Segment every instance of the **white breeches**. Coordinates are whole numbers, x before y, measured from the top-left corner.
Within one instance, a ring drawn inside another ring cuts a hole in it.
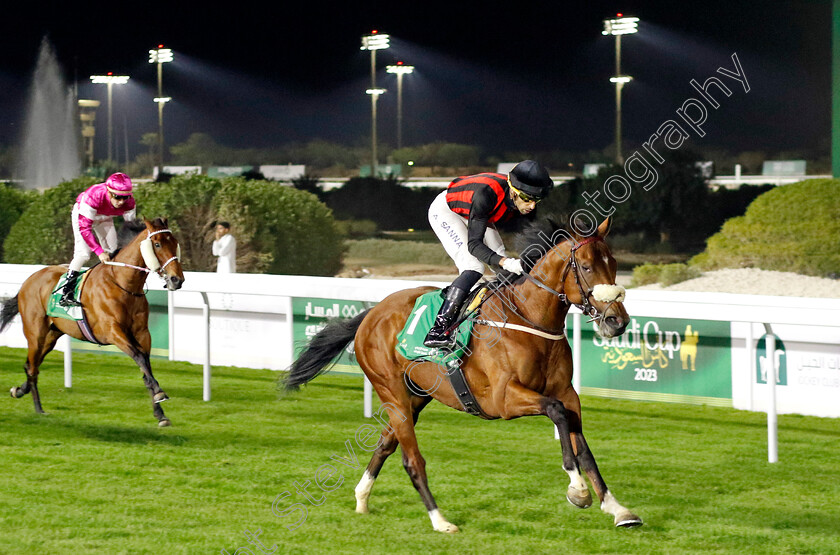
[[[74,240],[74,255],[72,260],[69,265],[69,270],[80,271],[82,267],[88,260],[92,254],[92,250],[87,244],[81,234],[79,226],[79,205],[77,202],[72,211],[72,224]],[[108,252],[113,252],[117,247],[118,241],[117,234],[112,217],[103,217],[103,219],[98,221],[94,221],[92,228],[95,235],[103,249]]]
[[[469,253],[467,244],[468,234],[468,223],[467,219],[457,214],[450,209],[446,201],[446,192],[445,190],[433,200],[428,212],[429,221],[433,230],[441,242],[445,250],[455,263],[460,274],[469,269],[484,274],[485,264]],[[505,257],[505,247],[498,232],[495,228],[487,227],[484,237],[484,243],[492,250],[501,256]]]

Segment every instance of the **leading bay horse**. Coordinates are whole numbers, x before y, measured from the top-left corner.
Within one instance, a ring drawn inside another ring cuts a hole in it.
[[[460,361],[466,380],[486,419],[509,419],[540,414],[550,418],[559,431],[564,469],[571,479],[566,498],[577,507],[588,508],[593,501],[581,470],[587,475],[599,498],[601,510],[614,516],[614,525],[626,527],[642,525],[641,519],[619,503],[604,482],[582,432],[580,400],[572,385],[572,352],[563,332],[565,319],[572,303],[598,322],[598,334],[608,338],[622,334],[630,319],[623,305],[624,290],[615,285],[616,263],[604,240],[612,220],[608,218],[587,238],[556,228],[523,251],[523,260],[536,260],[526,279],[506,286],[482,304],[468,352]],[[443,375],[449,370],[430,362],[409,361],[396,352],[397,336],[411,315],[417,297],[434,289],[422,287],[393,293],[372,309],[350,320],[333,322],[320,331],[290,368],[284,387],[294,389],[327,370],[334,357],[354,338],[356,358],[390,416],[365,472],[355,489],[356,513],[367,513],[370,492],[386,458],[401,445],[404,467],[427,509],[434,531],[457,532],[458,528],[443,517],[429,489],[424,460],[419,451],[414,426],[421,410],[433,399],[460,411],[466,408]]]
[[[169,398],[153,376],[150,363],[151,337],[148,327],[149,306],[143,290],[147,274],[155,270],[165,281],[168,290],[177,290],[183,285],[184,277],[179,258],[178,242],[168,227],[167,221],[159,218],[152,221],[144,218],[141,230],[128,245],[119,251],[112,263],[97,265],[87,272],[80,300],[94,338],[101,344],[112,344],[132,358],[142,370],[144,382],[153,399],[153,413],[161,427],[172,424],[159,405]],[[18,399],[31,392],[36,413],[43,413],[37,384],[40,364],[63,334],[82,340],[86,339],[76,321],[48,316],[46,310],[50,297],[66,268],[61,266],[47,266],[27,278],[16,296],[4,302],[0,314],[0,331],[4,330],[17,314],[21,315],[23,330],[28,346],[27,360],[24,366],[26,380],[21,386],[11,388],[11,396]]]

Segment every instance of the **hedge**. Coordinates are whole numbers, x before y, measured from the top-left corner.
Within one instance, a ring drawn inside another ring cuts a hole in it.
[[[767,270],[786,271],[819,276],[840,273],[840,179],[814,179],[778,187],[763,194],[752,202],[744,215],[727,221],[721,231],[709,238],[706,250],[692,259],[690,263],[704,269],[754,267]]]

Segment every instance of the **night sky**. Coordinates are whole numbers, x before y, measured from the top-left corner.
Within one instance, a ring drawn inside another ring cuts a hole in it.
[[[130,85],[114,88],[114,132],[122,139],[127,131],[132,157],[143,148],[138,143],[141,133],[157,131],[156,74],[146,52],[160,43],[174,50],[175,62],[164,66],[164,94],[174,97],[165,112],[168,145],[185,140],[193,132],[204,132],[230,147],[266,147],[317,138],[349,144],[368,145],[370,129],[370,99],[364,92],[370,81],[370,53],[360,50],[360,37],[374,29],[391,35],[392,49],[377,52],[377,84],[389,89],[379,103],[379,140],[396,144],[396,80],[384,67],[399,60],[416,66],[415,73],[404,78],[404,143],[409,145],[440,141],[480,144],[486,153],[602,149],[612,142],[614,130],[614,38],[601,35],[602,20],[619,12],[641,18],[639,33],[622,38],[622,72],[635,78],[623,91],[624,139],[629,146],[643,142],[689,98],[699,96],[688,83],[715,75],[732,86],[733,96],[720,98],[721,108],[709,112],[704,138],[691,138],[699,148],[782,151],[795,149],[828,150],[830,131],[830,84],[831,8],[829,2],[788,1],[687,3],[668,1],[589,2],[430,2],[346,2],[270,3],[267,8],[240,1],[215,9],[212,3],[169,2],[167,14],[153,15],[154,3],[87,3],[88,11],[71,2],[52,7],[34,1],[3,21],[4,52],[0,69],[0,145],[16,144],[23,121],[25,101],[41,40],[46,35],[55,49],[69,85],[77,81],[80,98],[106,99],[106,86],[89,84],[89,75],[110,72],[131,75]],[[736,52],[752,90],[746,94],[739,84],[716,73],[718,66],[733,69],[731,54]],[[98,116],[98,137],[105,137],[105,103]]]

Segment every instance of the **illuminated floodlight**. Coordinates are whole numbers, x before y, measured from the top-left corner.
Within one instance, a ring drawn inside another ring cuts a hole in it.
[[[171,49],[166,48],[162,48],[163,45],[159,45],[158,49],[149,50],[149,63],[163,63],[172,62],[174,58],[173,54]]]
[[[401,61],[394,65],[390,65],[386,66],[386,72],[394,74],[409,74],[413,72],[415,66],[408,65],[404,65]]]
[[[630,76],[623,75],[625,76],[610,77],[610,82],[615,83],[619,83],[624,84],[630,82],[633,78]]]
[[[170,101],[171,101],[171,97],[155,97],[154,100],[154,102],[159,103],[166,103]]]
[[[390,39],[388,34],[378,34],[378,32],[374,30],[371,34],[362,36],[362,44],[360,48],[362,50],[373,50],[386,49],[390,47],[389,41]]]
[[[632,34],[638,32],[638,24],[639,18],[633,17],[619,17],[615,19],[608,19],[603,21],[604,25],[603,35],[615,35]]]
[[[366,90],[366,94],[378,96],[387,92],[387,89],[379,88],[371,88],[373,89],[368,89]]]
[[[90,76],[92,83],[97,84],[126,84],[130,78],[129,76],[122,76],[114,75],[111,73],[104,75],[94,75]]]

